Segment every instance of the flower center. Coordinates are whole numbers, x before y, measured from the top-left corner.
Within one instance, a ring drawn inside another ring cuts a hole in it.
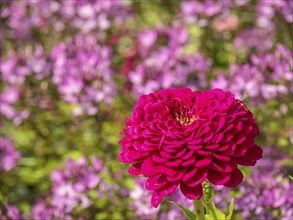
[[[183,105],[182,104],[174,113],[174,118],[178,121],[179,121],[182,126],[186,126],[191,124],[196,120],[198,119],[193,113],[191,109]]]
[[[175,119],[180,122],[180,123],[182,126],[186,126],[192,124],[196,119],[197,121],[197,117],[194,115],[191,116],[191,117],[184,115],[178,115],[175,111]]]

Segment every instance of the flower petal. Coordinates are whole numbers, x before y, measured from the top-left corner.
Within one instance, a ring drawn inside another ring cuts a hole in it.
[[[162,179],[166,178],[163,176],[162,175],[164,174],[160,174],[158,175],[152,176],[148,178],[145,184],[145,187],[146,189],[151,191],[156,190],[163,184],[164,184],[164,180],[163,182]],[[160,180],[161,178],[161,181],[158,180]]]
[[[212,160],[211,157],[207,157],[200,160],[196,160],[195,162],[195,165],[198,167],[205,167],[210,164]]]
[[[152,195],[151,202],[151,203],[154,208],[157,208],[163,197],[163,195],[158,193],[159,192],[154,191]]]
[[[201,198],[203,194],[202,185],[200,184],[196,186],[192,187],[188,186],[185,182],[181,182],[180,185],[180,189],[181,191],[188,199],[197,200]]]
[[[248,166],[253,166],[257,163],[255,162],[261,158],[262,158],[263,151],[259,146],[255,145],[247,151],[244,156],[235,159],[235,160],[239,165]]]
[[[196,173],[195,174],[195,175],[186,181],[187,184],[192,187],[202,183],[202,182],[206,180],[208,173],[206,169],[197,169]]]
[[[230,176],[227,174],[226,174],[219,172],[211,170],[210,171],[209,169],[207,178],[212,184],[217,185],[222,185],[226,183],[230,180]]]
[[[142,170],[141,169],[142,162],[138,162],[140,163],[133,164],[128,170],[129,174],[137,176],[137,175],[141,175],[144,174]]]
[[[230,175],[230,180],[224,184],[224,186],[232,188],[238,186],[243,180],[243,176],[242,172],[238,169],[234,170]]]

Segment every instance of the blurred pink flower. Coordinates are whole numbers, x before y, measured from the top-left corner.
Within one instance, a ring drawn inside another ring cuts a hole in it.
[[[9,171],[13,169],[16,165],[17,161],[21,156],[20,152],[16,150],[14,146],[14,142],[10,139],[2,136],[0,136],[0,171]]]

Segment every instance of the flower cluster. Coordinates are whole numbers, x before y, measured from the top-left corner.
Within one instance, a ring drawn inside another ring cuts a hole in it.
[[[42,30],[46,29],[48,19],[54,12],[54,11],[58,10],[58,6],[57,1],[47,1],[37,0],[35,1],[5,1],[1,3],[3,7],[0,13],[0,18],[4,20],[4,25],[7,27],[3,29],[3,33],[6,38],[20,39],[22,40],[26,39],[27,40],[32,38],[34,30]]]
[[[31,103],[32,105],[33,101],[23,100],[22,99],[25,94],[25,91],[27,91],[26,85],[28,77],[38,81],[43,80],[49,76],[51,72],[51,64],[48,55],[44,51],[42,45],[36,45],[35,47],[29,46],[22,51],[15,52],[11,50],[7,53],[10,55],[6,58],[1,58],[1,64],[0,68],[1,74],[1,79],[6,85],[1,92],[0,101],[0,114],[11,120],[16,124],[20,124],[24,119],[28,118],[29,114],[29,109],[17,109],[17,103],[21,100],[27,104]],[[42,105],[43,102],[35,102],[34,100],[34,104],[38,105]],[[33,99],[37,97],[29,97]],[[37,94],[38,97],[40,94]]]
[[[156,219],[159,215],[159,219],[188,219],[184,215],[181,209],[174,205],[170,205],[168,210],[166,206],[160,210],[153,207],[149,202],[152,196],[151,192],[145,190],[145,180],[141,178],[138,178],[134,180],[136,184],[134,189],[130,190],[129,196],[134,201],[130,204],[129,208],[135,211],[137,216],[143,219]],[[192,201],[185,198],[178,188],[176,189],[173,194],[168,196],[167,198],[169,201],[173,201],[185,206],[190,210],[192,210],[194,205]]]
[[[246,55],[252,52],[256,52],[260,54],[267,52],[274,46],[274,42],[276,41],[275,36],[276,28],[275,22],[273,18],[278,14],[284,17],[285,20],[289,23],[293,23],[293,12],[292,14],[293,7],[293,3],[290,1],[274,1],[260,0],[256,6],[256,26],[242,30],[238,36],[234,40],[234,44],[237,50],[244,51]]]
[[[248,176],[247,182],[240,187],[240,195],[236,198],[235,209],[241,212],[243,217],[246,218],[253,216],[252,219],[272,219],[277,216],[283,219],[290,219],[293,214],[293,207],[292,209],[293,202],[292,195],[293,191],[293,187],[289,179],[284,180],[284,177],[280,175],[272,177],[271,174],[258,173]]]
[[[9,171],[13,169],[16,166],[17,162],[17,161],[21,156],[20,152],[16,150],[14,146],[14,142],[10,139],[2,136],[0,136],[0,171]]]
[[[194,88],[200,87],[204,87],[207,85],[205,73],[210,66],[210,62],[204,58],[200,53],[188,54],[184,52],[184,47],[188,42],[188,33],[184,28],[178,27],[163,28],[143,30],[138,37],[138,43],[139,47],[135,53],[136,61],[138,63],[133,70],[130,67],[128,75],[129,79],[132,84],[132,90],[134,94],[139,95],[145,94],[167,88],[174,87],[179,87],[183,85],[188,85]]]
[[[235,209],[240,212],[245,218],[253,216],[253,219],[271,219],[276,217],[284,219],[290,219],[293,214],[293,201],[292,196],[293,190],[293,186],[288,178],[288,174],[292,173],[292,167],[285,167],[282,163],[286,160],[290,161],[290,157],[284,152],[275,147],[266,147],[264,150],[264,157],[257,168],[247,177],[247,181],[240,186],[240,194],[235,201]]]
[[[215,27],[220,31],[228,30],[233,29],[238,26],[238,18],[231,16],[231,8],[237,7],[244,6],[248,4],[248,0],[235,0],[237,1],[229,0],[222,1],[220,0],[215,0],[217,1],[212,0],[200,1],[197,0],[193,1],[183,1],[180,6],[181,11],[179,17],[183,22],[189,24],[189,23],[196,24],[203,27],[208,26],[210,21],[212,20]],[[224,28],[223,23],[224,20],[226,24]]]
[[[119,156],[119,160],[124,163],[133,164],[128,171],[133,175],[144,175],[148,177],[145,187],[153,192],[151,203],[154,207],[158,206],[164,195],[172,194],[180,184],[181,192],[189,199],[199,199],[202,195],[202,182],[207,179],[215,185],[223,185],[229,187],[235,187],[241,183],[243,176],[237,165],[251,166],[255,165],[257,160],[262,157],[262,150],[254,142],[254,138],[259,135],[259,131],[251,112],[247,108],[244,103],[236,99],[233,94],[218,89],[202,92],[193,92],[189,89],[168,89],[140,97],[132,115],[126,122],[127,128],[122,132],[126,136],[121,140],[122,150]]]
[[[247,176],[247,180],[239,188],[240,194],[236,196],[235,205],[235,211],[242,214],[244,218],[261,219],[272,219],[280,216],[283,219],[290,219],[293,213],[292,204],[293,206],[293,201],[291,197],[293,190],[292,184],[289,183],[288,175],[292,172],[292,167],[284,165],[284,161],[290,161],[290,158],[287,153],[274,146],[264,147],[262,160],[259,162],[257,167]],[[223,210],[227,208],[229,201],[229,196],[230,189],[222,186],[215,186],[215,195],[214,200],[215,204]]]
[[[9,87],[4,90],[5,91],[0,92],[0,116],[3,116],[11,120],[16,124],[18,124],[20,123],[29,116],[29,112],[26,110],[24,110],[18,111],[14,106],[20,98],[21,93],[19,89],[15,87]],[[2,117],[1,118],[0,120],[3,120]],[[1,121],[0,121],[1,124],[3,122]]]
[[[274,98],[284,94],[288,94],[293,91],[289,84],[293,78],[293,66],[292,51],[279,44],[275,50],[275,51],[266,53],[262,55],[252,55],[250,58],[250,63],[242,64],[231,64],[228,75],[222,74],[217,74],[217,79],[212,81],[211,84],[212,88],[220,87],[224,89],[232,91],[238,97],[248,96],[250,101],[255,104],[263,102],[265,100]]]
[[[18,208],[16,206],[7,204],[3,206],[2,205],[1,203],[0,215],[0,219],[3,220],[18,220],[23,219],[20,213]]]
[[[64,211],[60,209],[56,208],[51,204],[50,199],[48,201],[40,199],[33,205],[30,216],[34,219],[38,219],[42,220],[51,219],[60,219],[73,220],[73,218],[69,214]],[[83,219],[78,219],[81,220]]]
[[[153,208],[149,202],[149,200],[151,196],[150,192],[145,190],[144,185],[145,183],[146,182],[141,179],[136,179],[135,182],[135,188],[131,190],[130,189],[129,195],[130,199],[131,197],[133,201],[130,205],[129,208],[135,211],[138,217],[142,218],[143,219],[152,219],[156,217],[154,216],[157,216],[159,212],[159,209],[157,209]]]
[[[76,161],[70,158],[67,161],[60,170],[56,168],[51,174],[52,186],[51,193],[53,193],[44,199],[39,198],[33,206],[30,213],[21,213],[16,206],[6,204],[5,208],[0,210],[0,217],[4,219],[10,219],[14,220],[25,219],[39,219],[43,220],[52,219],[62,219],[71,220],[76,219],[73,214],[76,213],[77,208],[86,209],[92,206],[92,202],[88,195],[90,190],[94,191],[97,197],[102,194],[105,189],[109,188],[109,184],[102,180],[101,174],[107,170],[103,165],[101,160],[93,156],[89,161],[84,157],[82,157]],[[1,137],[1,143],[0,147],[2,148],[3,138]],[[9,160],[6,166],[10,166]],[[82,220],[84,218],[78,218],[78,220]]]
[[[276,15],[276,14],[280,14],[288,23],[293,23],[293,12],[292,14],[293,8],[293,2],[290,0],[274,1],[260,0],[257,5],[256,7],[256,11],[257,19],[256,21],[258,26],[261,27],[269,29],[273,29],[275,26],[273,19]]]
[[[245,55],[255,51],[260,54],[264,53],[268,51],[273,47],[274,43],[274,32],[271,31],[267,29],[257,28],[250,28],[243,30],[234,40],[234,45],[237,51],[244,53]]]
[[[88,162],[84,156],[77,161],[69,159],[64,166],[64,170],[54,170],[51,175],[52,183],[52,204],[53,204],[60,209],[65,211],[67,213],[71,212],[74,208],[80,205],[84,208],[90,207],[91,202],[86,194],[88,190],[96,188],[101,181],[100,172],[103,171],[102,161],[100,159],[94,158],[91,159],[92,165],[88,164]]]
[[[78,1],[66,1],[62,0],[59,8],[58,13],[65,23],[71,25],[75,28],[85,33],[87,33],[93,30],[98,30],[102,33],[109,29],[113,24],[118,26],[122,24],[127,17],[129,17],[130,13],[125,1],[121,0],[109,1],[101,1],[97,0],[93,1],[92,0]]]
[[[23,84],[27,76],[32,76],[39,80],[43,79],[48,76],[51,72],[51,67],[48,55],[44,51],[42,45],[37,45],[34,47],[30,46],[26,47],[23,51],[16,51],[18,52],[10,51],[8,52],[9,56],[5,59],[1,59],[1,68],[0,66],[1,74],[1,79],[11,85],[19,85]]]
[[[74,114],[84,114],[93,115],[98,112],[98,104],[102,102],[110,105],[115,94],[115,87],[112,76],[111,61],[111,49],[106,46],[100,46],[97,41],[96,37],[92,35],[85,36],[81,35],[77,35],[74,39],[67,39],[66,41],[59,44],[54,47],[51,55],[53,62],[53,82],[57,84],[60,93],[62,94],[65,101],[72,104],[77,104],[81,105],[74,109]]]
[[[242,30],[238,36],[234,40],[234,44],[237,50],[244,50],[246,53],[246,55],[252,52],[262,53],[266,52],[274,46],[274,42],[276,41],[275,37],[276,27],[275,23],[276,15],[280,15],[289,23],[293,23],[293,5],[292,1],[282,0],[284,1],[274,1],[260,0],[256,6],[256,26]]]
[[[52,186],[52,195],[46,200],[41,199],[33,206],[32,213],[33,218],[38,219],[49,219],[53,217],[60,218],[64,218],[72,213],[76,207],[89,208],[92,204],[92,203],[88,196],[88,190],[96,190],[97,196],[100,192],[99,186],[104,182],[101,177],[101,173],[105,171],[101,160],[97,158],[92,158],[91,160],[87,160],[85,157],[81,157],[79,160],[75,161],[69,157],[68,161],[64,165],[62,170],[55,169],[51,174]]]
[[[128,7],[123,0],[107,1],[92,0],[74,1],[68,1],[64,0],[60,1],[54,0],[47,1],[39,0],[34,1],[4,1],[3,9],[0,14],[0,18],[4,20],[4,25],[6,25],[5,34],[6,37],[16,39],[30,39],[34,37],[35,32],[40,31],[47,33],[51,31],[59,32],[68,30],[68,28],[75,29],[82,32],[87,33],[94,30],[97,30],[101,36],[111,27],[117,25],[121,25],[130,14]]]

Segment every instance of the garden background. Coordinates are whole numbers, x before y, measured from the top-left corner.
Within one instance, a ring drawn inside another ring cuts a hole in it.
[[[1,74],[0,119],[0,188],[1,219],[184,219],[182,212],[167,200],[176,201],[192,209],[193,203],[177,192],[163,201],[157,210],[152,207],[150,201],[151,192],[144,189],[144,177],[135,178],[127,173],[129,166],[118,161],[118,155],[121,149],[119,142],[123,136],[119,134],[125,126],[125,121],[130,115],[139,96],[163,89],[187,87],[201,91],[218,88],[232,92],[247,105],[253,113],[261,132],[256,142],[264,151],[263,159],[253,168],[240,168],[245,174],[244,182],[233,190],[223,187],[216,187],[214,202],[225,212],[232,197],[235,197],[235,209],[232,219],[293,219],[293,186],[289,176],[292,171],[292,161],[293,125],[292,121],[293,63],[292,57],[293,41],[293,0],[205,0],[199,1],[139,0],[0,0]]]

